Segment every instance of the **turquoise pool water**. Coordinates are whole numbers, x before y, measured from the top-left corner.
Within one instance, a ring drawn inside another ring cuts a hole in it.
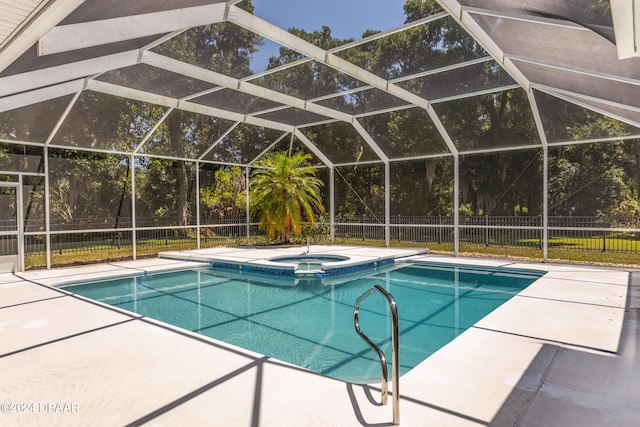
[[[251,274],[238,274],[208,269],[186,270],[66,286],[68,291],[165,322],[254,351],[292,363],[332,377],[359,383],[379,382],[381,373],[378,357],[356,333],[353,326],[354,301],[375,284],[380,284],[396,298],[400,320],[400,374],[404,374],[472,325],[540,277],[544,273],[526,270],[478,268],[420,263],[389,267],[383,270],[363,272],[361,276],[336,285],[319,278],[296,279],[295,283],[282,278]],[[391,320],[387,301],[377,293],[361,303],[359,316],[361,328],[385,353],[391,362]]]

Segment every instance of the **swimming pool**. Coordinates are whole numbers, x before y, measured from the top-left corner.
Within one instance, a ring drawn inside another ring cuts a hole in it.
[[[379,284],[393,295],[397,302],[400,318],[400,374],[404,374],[472,325],[540,277],[543,272],[498,268],[478,268],[430,263],[404,263],[360,273],[358,278],[345,278],[343,282],[326,281],[322,278],[301,278],[292,283],[283,278],[251,273],[218,271],[208,268],[176,271],[67,286],[67,290],[84,296],[304,367],[328,376],[357,383],[380,382],[380,365],[376,354],[356,333],[353,326],[353,312],[355,300],[375,284]],[[391,352],[390,319],[387,301],[383,298],[371,297],[361,303],[359,316],[361,329],[390,357]]]

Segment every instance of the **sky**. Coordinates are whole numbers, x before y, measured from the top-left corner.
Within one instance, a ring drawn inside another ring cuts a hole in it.
[[[360,39],[364,30],[371,29],[384,31],[402,25],[405,19],[403,7],[405,0],[253,0],[254,14],[286,30],[292,27],[300,28],[309,32],[320,29],[323,24],[331,28],[333,37],[344,39],[349,38]],[[264,48],[265,52],[260,52],[254,56],[254,63],[251,68],[264,70],[269,56],[277,56],[277,48],[270,43]]]

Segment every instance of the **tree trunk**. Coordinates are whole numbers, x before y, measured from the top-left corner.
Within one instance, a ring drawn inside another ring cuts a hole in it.
[[[178,193],[177,201],[178,205],[176,206],[177,210],[178,220],[179,225],[183,226],[187,225],[187,218],[188,212],[187,207],[188,185],[188,179],[186,167],[186,163],[183,159],[174,161],[175,167],[176,180]],[[169,117],[167,122],[169,137],[173,153],[176,157],[183,158],[185,157],[184,147],[182,142],[181,121],[182,114],[175,110]]]

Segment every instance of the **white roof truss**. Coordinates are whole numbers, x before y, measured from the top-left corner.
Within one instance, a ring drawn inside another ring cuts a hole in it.
[[[187,28],[211,24],[224,21],[226,6],[225,2],[206,5],[109,19],[57,26],[53,28],[38,41],[38,55],[46,55],[102,45],[112,43],[182,30]]]

